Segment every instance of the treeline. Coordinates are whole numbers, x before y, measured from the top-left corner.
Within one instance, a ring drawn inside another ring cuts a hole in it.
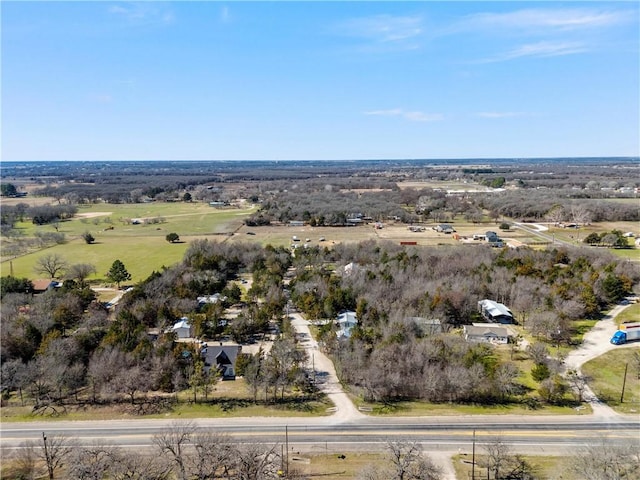
[[[340,190],[334,191],[332,187],[313,190],[308,186],[302,186],[294,191],[280,192],[264,199],[261,206],[260,213],[254,217],[262,216],[278,222],[288,222],[292,220],[306,221],[319,226],[345,225],[348,219],[364,215],[376,221],[386,220],[390,217],[396,217],[409,223],[418,217],[401,207],[399,192],[366,192],[360,193]],[[249,218],[248,224],[256,220]]]
[[[384,221],[391,218],[407,223],[422,221],[442,222],[449,221],[462,214],[467,221],[482,222],[488,216],[493,219],[508,217],[523,221],[544,221],[585,223],[605,221],[640,221],[640,211],[634,203],[606,201],[584,194],[578,198],[574,190],[549,190],[521,189],[481,194],[448,195],[442,191],[425,188],[421,189],[408,188],[400,190],[390,187],[384,190],[360,187],[357,191],[340,188],[332,183],[319,183],[315,181],[299,182],[289,188],[279,185],[280,190],[263,191],[258,195],[262,200],[260,211],[246,220],[247,225],[254,226],[266,225],[272,222],[288,222],[294,220],[308,222],[311,226],[344,225],[348,219],[359,215],[374,221]]]
[[[30,206],[25,203],[20,203],[14,206],[11,205],[3,206],[0,215],[0,223],[3,228],[13,228],[16,222],[23,222],[30,219],[34,225],[43,225],[72,218],[78,212],[78,207],[72,204],[56,205]]]
[[[527,189],[477,195],[477,206],[500,215],[520,220],[527,220],[540,221],[545,220],[584,223],[607,221],[640,221],[640,210],[635,203],[629,203],[599,200],[600,196],[585,194],[581,197],[574,190],[535,190]]]
[[[311,318],[334,318],[338,311],[351,309],[356,311],[358,321],[348,340],[338,340],[331,324],[324,328],[323,338],[344,381],[363,392],[367,399],[384,400],[410,398],[434,401],[483,401],[489,403],[517,398],[522,391],[516,381],[519,371],[508,363],[498,362],[486,345],[470,345],[456,336],[429,336],[420,325],[419,319],[439,319],[444,331],[481,320],[476,302],[486,298],[501,301],[513,310],[517,321],[541,341],[557,344],[571,342],[573,320],[597,317],[604,306],[619,300],[640,281],[640,273],[636,267],[613,257],[579,249],[557,249],[546,251],[504,249],[499,251],[483,246],[443,248],[405,248],[391,243],[363,242],[358,244],[340,244],[330,251],[315,248],[296,252],[296,262],[313,266],[304,268],[291,285],[293,301]],[[544,389],[546,400],[554,401],[561,398]],[[334,275],[328,265],[336,265]]]

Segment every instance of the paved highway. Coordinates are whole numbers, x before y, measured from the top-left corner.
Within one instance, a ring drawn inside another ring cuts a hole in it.
[[[474,429],[479,443],[499,436],[514,446],[561,445],[566,448],[577,447],[606,438],[608,443],[619,443],[640,442],[640,421],[638,417],[622,416],[614,421],[594,421],[586,415],[573,418],[561,417],[519,417],[515,416],[495,417],[482,416],[478,417],[393,418],[385,419],[368,417],[353,423],[333,423],[331,417],[278,419],[272,418],[223,419],[199,419],[191,421],[200,428],[225,432],[239,441],[279,442],[283,444],[286,430],[290,444],[322,445],[330,443],[384,443],[388,441],[405,439],[452,448],[470,444]],[[169,428],[175,420],[132,420],[128,421],[79,421],[3,423],[0,429],[1,436],[0,445],[3,450],[15,448],[27,440],[39,440],[43,431],[50,435],[62,435],[73,437],[81,445],[89,445],[98,442],[129,447],[141,447],[150,446],[154,435]]]

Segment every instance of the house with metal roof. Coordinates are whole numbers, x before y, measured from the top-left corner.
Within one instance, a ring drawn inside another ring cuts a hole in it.
[[[513,314],[506,305],[487,299],[485,299],[478,302],[478,309],[485,320],[492,323],[511,324],[515,322]]]

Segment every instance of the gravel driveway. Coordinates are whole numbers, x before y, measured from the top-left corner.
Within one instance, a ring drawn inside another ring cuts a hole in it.
[[[627,344],[622,346],[612,345],[610,339],[618,328],[617,323],[614,318],[630,305],[626,305],[617,305],[607,314],[588,332],[584,336],[582,345],[568,354],[564,361],[566,371],[574,370],[580,373],[580,369],[583,364],[613,349],[626,348],[640,348],[640,343],[636,342]],[[611,408],[600,401],[587,385],[584,395],[585,399],[589,402],[593,409],[593,415],[598,418],[612,418],[620,415]]]

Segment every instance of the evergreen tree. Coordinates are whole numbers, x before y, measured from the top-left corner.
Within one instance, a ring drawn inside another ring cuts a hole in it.
[[[115,260],[112,265],[107,275],[110,280],[117,283],[119,289],[121,282],[131,279],[131,275],[126,269],[123,263],[119,260]]]

